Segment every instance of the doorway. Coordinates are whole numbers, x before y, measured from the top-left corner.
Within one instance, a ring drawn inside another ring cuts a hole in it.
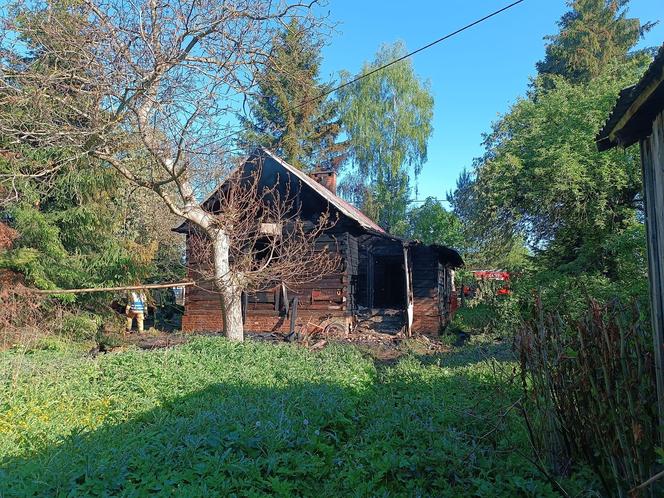
[[[373,307],[378,308],[403,309],[406,304],[406,286],[403,256],[374,256],[373,265]]]

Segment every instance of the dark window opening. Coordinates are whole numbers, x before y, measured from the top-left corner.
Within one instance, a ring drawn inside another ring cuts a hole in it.
[[[374,293],[373,306],[377,308],[392,308],[399,309],[404,307],[406,302],[405,289],[405,274],[403,264],[403,258],[398,256],[376,256],[374,259],[374,282],[373,289]]]

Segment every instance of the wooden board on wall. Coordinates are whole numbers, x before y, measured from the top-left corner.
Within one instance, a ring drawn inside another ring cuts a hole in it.
[[[653,331],[655,358],[660,434],[660,440],[664,442],[664,287],[664,136],[664,111],[653,122],[653,132],[651,136],[641,142],[642,163],[644,180],[644,198],[646,210],[646,220],[648,243],[649,279],[651,306],[651,316]]]

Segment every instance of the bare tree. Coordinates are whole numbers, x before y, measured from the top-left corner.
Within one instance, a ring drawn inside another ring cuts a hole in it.
[[[299,207],[291,193],[289,184],[261,185],[261,164],[253,164],[253,171],[239,168],[213,195],[216,206],[216,222],[229,239],[229,275],[234,288],[250,292],[265,290],[282,283],[293,287],[316,280],[339,269],[341,262],[336,251],[330,251],[316,241],[323,232],[333,227],[335,220],[331,219],[328,212],[321,213],[318,219],[309,220],[302,217]],[[225,262],[214,261],[217,255],[207,233],[193,228],[188,245],[188,260],[197,280],[204,281],[215,279],[215,268]],[[240,299],[239,293],[234,299]]]
[[[254,76],[269,59],[269,48],[274,30],[295,17],[307,29],[314,29],[321,23],[309,12],[315,0],[307,4],[266,0],[82,0],[78,3],[61,0],[19,0],[3,13],[0,41],[1,52],[0,109],[13,111],[1,113],[0,134],[7,143],[64,151],[63,159],[41,167],[16,161],[19,166],[5,175],[0,190],[10,196],[17,177],[45,175],[48,168],[57,168],[74,158],[90,158],[102,161],[139,187],[155,192],[173,213],[185,219],[208,237],[213,254],[215,285],[223,301],[225,332],[230,339],[243,339],[239,294],[246,281],[232,274],[230,260],[232,243],[225,218],[206,210],[201,203],[202,193],[225,178],[232,149],[236,110],[253,90]]]

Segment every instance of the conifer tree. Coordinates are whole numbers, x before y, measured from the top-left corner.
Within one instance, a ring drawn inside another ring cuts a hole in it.
[[[485,138],[485,153],[451,198],[455,211],[464,221],[466,231],[477,235],[476,244],[495,255],[521,239],[526,240],[543,268],[574,273],[595,271],[606,275],[616,264],[615,255],[606,248],[638,224],[641,183],[639,156],[636,149],[598,153],[594,138],[608,115],[620,90],[636,82],[650,61],[647,53],[634,49],[639,37],[652,25],[627,18],[627,1],[575,0],[570,3],[571,10],[561,18],[559,34],[547,38],[546,58],[538,64],[538,77],[533,80],[530,91],[492,126],[492,130]]]
[[[336,142],[340,131],[337,102],[329,98],[317,98],[332,89],[332,83],[321,83],[319,75],[322,57],[321,58],[322,39],[310,30],[305,29],[298,20],[294,19],[273,38],[270,61],[257,76],[257,91],[250,101],[250,117],[241,118],[245,128],[242,138],[243,147],[250,149],[258,145],[266,147],[274,151],[291,164],[301,169],[309,171],[318,168],[336,170],[343,159],[344,145]]]
[[[646,23],[642,25],[638,19],[627,17],[627,6],[630,0],[573,0],[568,2],[571,10],[564,15],[558,23],[560,30],[558,34],[546,37],[549,42],[546,48],[545,59],[537,64],[537,69],[540,75],[560,75],[574,83],[587,82],[591,79],[598,76],[607,65],[629,56],[630,51],[646,31],[652,28],[653,23]]]

